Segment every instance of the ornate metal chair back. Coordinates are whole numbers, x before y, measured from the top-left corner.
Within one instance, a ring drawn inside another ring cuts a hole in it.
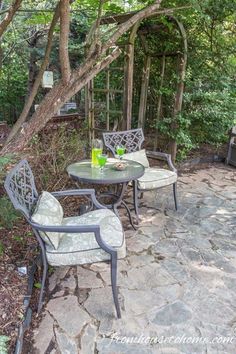
[[[6,191],[11,201],[16,209],[23,213],[26,218],[30,218],[32,207],[35,203],[38,197],[38,193],[36,189],[34,178],[32,171],[26,159],[24,159],[13,168],[7,176],[4,185]]]
[[[103,133],[103,138],[104,144],[112,153],[115,157],[116,151],[116,146],[120,145],[124,146],[126,150],[125,152],[128,153],[137,151],[141,149],[142,144],[144,140],[144,136],[142,128],[138,128],[138,129],[116,132],[107,132]]]

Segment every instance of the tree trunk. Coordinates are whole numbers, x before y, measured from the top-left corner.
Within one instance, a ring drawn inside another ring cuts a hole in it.
[[[60,3],[60,46],[59,50],[60,62],[62,78],[62,81],[66,84],[70,81],[71,70],[69,57],[68,48],[69,33],[70,23],[70,1],[68,0],[61,0]]]
[[[32,37],[29,42],[30,53],[28,69],[28,82],[27,93],[25,101],[25,105],[26,104],[30,96],[31,92],[33,88],[34,83],[36,79],[38,68],[36,63],[37,63],[38,56],[37,55],[35,50],[33,49],[38,46],[37,45],[39,40],[43,35],[43,32],[37,31],[33,32],[35,33],[31,33]]]

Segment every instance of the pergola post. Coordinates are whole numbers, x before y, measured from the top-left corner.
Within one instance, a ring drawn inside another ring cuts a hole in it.
[[[139,107],[138,126],[139,128],[143,128],[144,130],[146,112],[147,104],[147,99],[149,83],[150,71],[151,62],[151,58],[149,55],[145,57],[145,58],[143,70],[141,87],[140,102]]]
[[[139,20],[132,28],[129,39],[129,43],[126,47],[126,51],[124,77],[124,87],[123,110],[123,120],[122,124],[123,126],[122,128],[127,130],[131,129],[132,119],[132,109],[133,87],[133,81],[134,59],[134,44],[137,31],[138,28],[140,24]]]
[[[89,139],[89,143],[91,143],[91,142],[94,137],[94,94],[93,90],[94,82],[92,79],[86,86],[85,89],[85,114],[88,120],[88,125]]]
[[[186,71],[187,59],[187,39],[186,32],[182,23],[178,21],[175,17],[171,17],[171,18],[176,24],[181,35],[183,42],[183,52],[179,57],[177,71],[178,69],[178,80],[176,93],[173,114],[173,118],[171,126],[171,129],[174,131],[178,128],[177,115],[181,112],[182,108],[183,97],[184,87],[184,83]],[[170,143],[170,151],[172,158],[173,162],[175,162],[177,150],[177,144],[176,140],[172,139]]]
[[[159,121],[161,116],[162,100],[162,91],[164,80],[165,70],[166,62],[166,58],[165,54],[162,56],[161,65],[160,82],[158,99],[157,102],[157,109],[155,125],[155,136],[154,147],[154,151],[158,150],[157,149],[158,137],[158,133],[157,124]]]

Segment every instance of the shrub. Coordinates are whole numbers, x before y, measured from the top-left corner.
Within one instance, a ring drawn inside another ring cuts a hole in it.
[[[0,198],[0,226],[2,227],[9,228],[9,229],[13,227],[14,223],[19,217],[18,213],[17,213],[9,199],[5,196],[4,196]]]

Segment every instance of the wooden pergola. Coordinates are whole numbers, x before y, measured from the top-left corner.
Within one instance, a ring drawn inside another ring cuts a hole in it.
[[[122,117],[122,122],[119,126],[119,128],[128,130],[132,128],[133,83],[134,73],[134,63],[135,41],[139,35],[145,57],[142,70],[141,91],[139,101],[138,127],[144,127],[147,104],[148,89],[149,85],[150,68],[152,60],[157,58],[161,58],[161,72],[160,74],[162,86],[164,78],[166,61],[168,57],[176,57],[178,77],[175,99],[173,110],[173,121],[178,113],[181,111],[184,86],[184,81],[187,59],[187,42],[186,33],[183,24],[173,16],[168,14],[166,18],[173,23],[180,35],[182,44],[178,51],[172,52],[156,53],[154,54],[149,51],[148,44],[145,37],[147,33],[157,33],[160,29],[160,25],[152,23],[148,24],[141,28],[142,22],[139,21],[134,24],[125,42],[121,44],[117,44],[121,49],[124,55],[124,66],[110,66],[105,69],[106,81],[104,88],[96,88],[94,84],[94,79],[89,82],[85,91],[85,101],[86,105],[85,109],[86,117],[88,117],[88,124],[90,135],[90,139],[94,137],[96,130],[100,130],[95,127],[95,114],[94,95],[99,92],[105,94],[105,99],[106,131],[117,130],[118,124],[111,127],[110,120],[111,115]],[[123,23],[133,16],[135,12],[128,13],[101,18],[100,26],[114,24],[118,25]],[[123,72],[124,85],[122,90],[115,89],[110,86],[110,78],[115,69]],[[122,107],[118,110],[110,110],[110,95],[123,94]],[[160,93],[157,99],[157,115],[160,115],[162,97]],[[144,19],[161,16],[155,13],[149,16]]]

